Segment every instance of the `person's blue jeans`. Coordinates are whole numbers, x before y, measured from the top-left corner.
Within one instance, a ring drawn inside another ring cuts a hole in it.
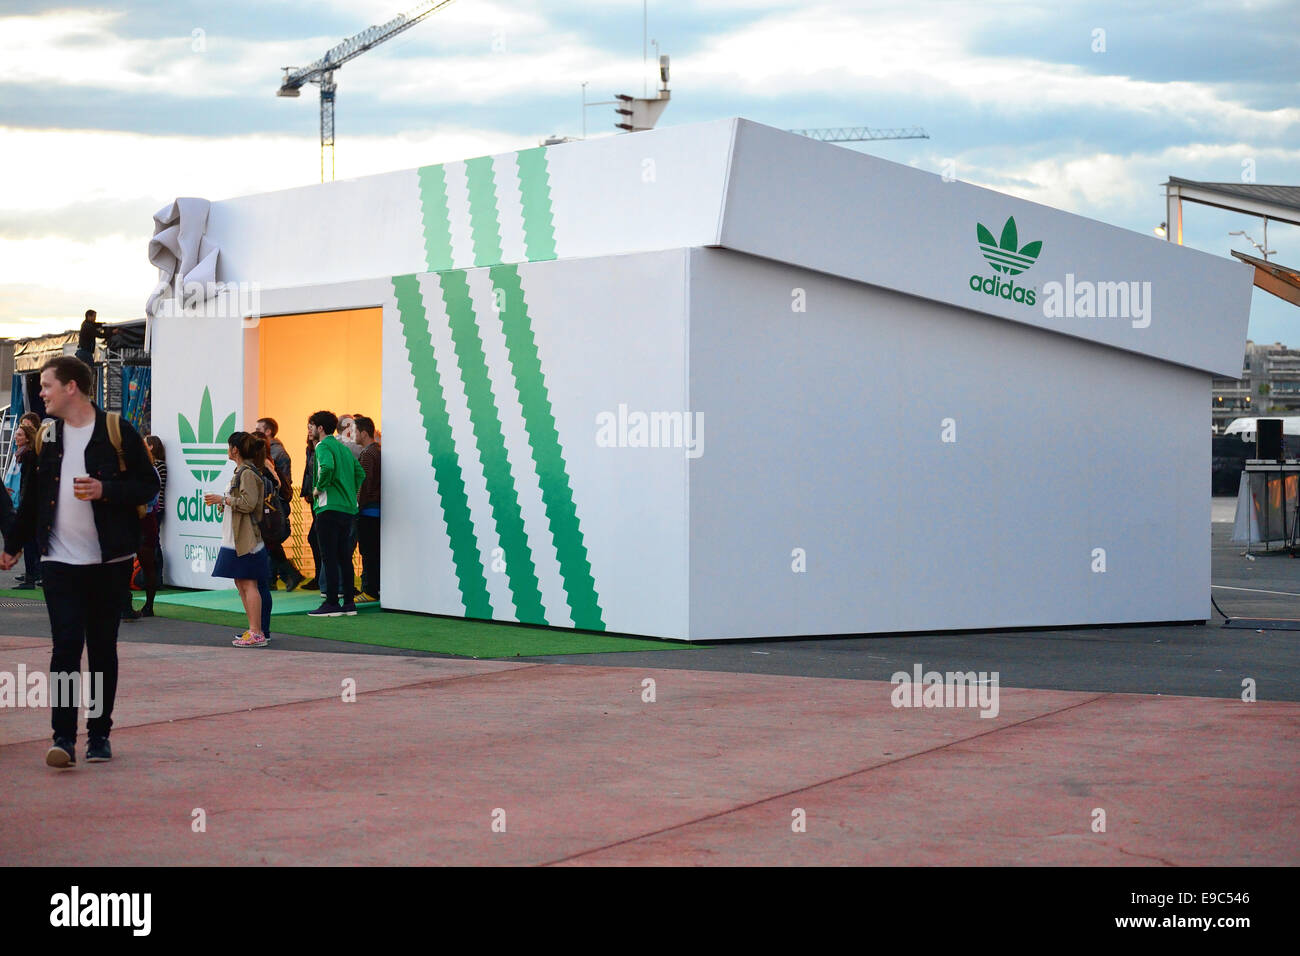
[[[270,587],[270,563],[268,551],[264,546],[261,550],[253,553],[252,557],[258,560],[258,573],[255,577],[248,579],[256,582],[261,601],[261,622],[263,635],[269,638],[271,633],[269,629],[272,607],[272,593]]]
[[[256,579],[261,600],[261,614],[262,632],[265,637],[270,638],[270,623],[272,607],[272,593],[270,587],[270,564],[268,550],[264,547],[260,552],[262,569],[261,573]]]

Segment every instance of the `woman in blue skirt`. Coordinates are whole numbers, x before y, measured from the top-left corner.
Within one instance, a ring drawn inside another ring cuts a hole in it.
[[[224,506],[222,544],[212,573],[214,577],[233,578],[244,606],[249,624],[248,630],[232,642],[236,647],[263,647],[268,643],[272,599],[269,587],[270,564],[259,526],[264,510],[264,486],[261,474],[265,445],[249,433],[240,431],[228,437],[229,457],[237,465],[226,494],[207,493],[204,497],[205,504]]]

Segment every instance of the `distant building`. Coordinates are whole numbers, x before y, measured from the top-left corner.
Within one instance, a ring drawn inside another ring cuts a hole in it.
[[[1280,343],[1261,345],[1248,340],[1240,380],[1214,377],[1212,387],[1212,422],[1215,434],[1219,434],[1234,419],[1239,417],[1267,415],[1287,416],[1300,414],[1300,349],[1292,349]]]

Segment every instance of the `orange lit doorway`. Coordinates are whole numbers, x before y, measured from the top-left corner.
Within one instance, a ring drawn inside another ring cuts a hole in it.
[[[317,410],[328,410],[337,415],[360,414],[374,418],[377,433],[382,431],[382,308],[372,308],[263,317],[256,330],[258,379],[256,399],[245,406],[257,408],[256,418],[273,417],[279,425],[278,437],[291,457],[293,468],[294,502],[291,514],[291,538],[285,542],[286,553],[305,576],[315,576],[315,566],[306,537],[312,520],[308,503],[300,498],[305,461],[307,418]],[[359,575],[360,560],[358,552],[353,558]]]

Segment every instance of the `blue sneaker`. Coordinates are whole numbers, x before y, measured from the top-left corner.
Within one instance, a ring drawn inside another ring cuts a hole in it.
[[[107,737],[90,737],[86,753],[86,762],[106,762],[112,759],[112,751]]]
[[[52,745],[46,753],[46,762],[48,766],[58,768],[67,768],[75,765],[75,739],[56,737]]]

